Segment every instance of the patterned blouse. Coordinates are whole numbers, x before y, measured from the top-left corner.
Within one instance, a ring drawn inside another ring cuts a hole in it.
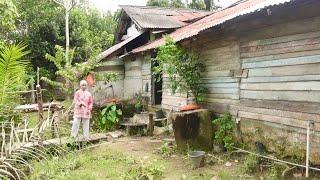
[[[75,95],[74,96],[74,105],[75,103],[74,111],[74,117],[77,118],[91,118],[91,112],[93,105],[93,99],[91,93],[85,90],[85,91],[81,90],[76,91]]]

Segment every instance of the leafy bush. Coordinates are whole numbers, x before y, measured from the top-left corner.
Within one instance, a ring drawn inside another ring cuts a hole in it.
[[[214,140],[219,144],[223,144],[226,149],[227,147],[227,150],[231,150],[233,145],[234,145],[234,136],[233,134],[235,126],[234,122],[232,121],[232,117],[230,113],[226,112],[222,115],[222,116],[214,120],[213,121],[213,125],[214,123],[217,127],[218,125],[218,129],[215,133]]]
[[[110,104],[101,111],[100,112],[98,120],[98,125],[100,130],[104,131],[105,130],[110,130],[114,129],[118,122],[119,122],[120,118],[122,115],[122,110],[117,108],[116,104]]]
[[[188,53],[185,49],[178,45],[170,38],[166,38],[166,44],[158,48],[157,57],[153,61],[154,64],[158,64],[153,67],[154,76],[156,77],[157,81],[161,81],[160,74],[164,73],[168,75],[169,80],[168,85],[172,93],[175,94],[177,90],[187,94],[191,91],[192,95],[194,96],[196,101],[202,101],[204,97],[204,93],[208,90],[201,82],[201,73],[204,69],[204,65],[199,62],[199,56],[194,53]]]

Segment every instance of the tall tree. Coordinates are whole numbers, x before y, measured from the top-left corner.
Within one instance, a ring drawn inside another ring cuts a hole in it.
[[[57,3],[63,7],[65,11],[65,30],[66,44],[66,48],[65,46],[66,51],[66,55],[65,57],[67,62],[69,57],[68,55],[70,46],[69,29],[69,16],[72,9],[77,5],[78,1],[74,0],[53,0]]]
[[[150,6],[166,7],[179,8],[184,8],[185,6],[185,4],[181,1],[183,0],[148,0],[147,5]]]
[[[71,32],[70,36],[71,46],[77,48],[74,61],[79,62],[82,60],[86,60],[90,57],[92,52],[100,50],[100,51],[106,49],[112,45],[114,38],[114,32],[116,28],[116,22],[113,15],[109,12],[101,15],[98,11],[92,9],[86,10],[80,8],[76,8],[72,11],[70,21],[71,21],[70,28]]]
[[[17,29],[19,29],[19,33],[16,34],[10,39],[26,42],[31,51],[29,57],[34,67],[38,66],[42,69],[46,69],[50,71],[52,75],[56,70],[54,65],[45,59],[45,54],[48,53],[53,54],[55,51],[54,47],[57,43],[61,45],[65,42],[64,33],[64,17],[61,15],[65,12],[62,7],[56,5],[53,1],[43,0],[21,0],[17,2],[17,7],[20,14],[20,24],[17,24]]]
[[[9,38],[7,37],[10,31],[11,33],[15,28],[15,22],[19,15],[15,3],[14,5],[14,1],[10,0],[0,0],[0,45],[4,45],[2,44]]]
[[[166,7],[170,7],[170,5],[169,0],[148,0],[147,2],[147,6],[151,6]]]
[[[206,3],[205,5],[204,0],[193,0],[189,3],[188,3],[187,7],[192,9],[205,10],[206,10]]]
[[[65,11],[63,7],[58,5],[52,0],[19,0],[17,4],[17,8],[20,14],[18,27],[17,28],[19,33],[15,34],[15,36],[10,38],[13,40],[22,41],[26,42],[31,51],[29,59],[30,59],[34,67],[38,66],[48,70],[53,74],[56,70],[55,65],[45,59],[45,54],[56,54],[55,45],[59,45],[61,46],[65,44],[65,19],[63,15]],[[71,11],[70,22],[70,47],[72,48],[76,47],[74,58],[74,62],[82,62],[86,60],[94,50],[101,49],[106,49],[111,46],[113,39],[113,34],[116,26],[113,18],[113,14],[109,13],[102,15],[96,10],[92,9],[87,10],[82,7],[76,7]],[[42,75],[44,76],[48,76],[48,72]]]
[[[215,4],[214,0],[204,0],[205,6],[206,4],[206,9],[207,11],[211,11],[217,9],[218,8]]]
[[[184,3],[180,0],[171,0],[170,5],[170,7],[177,8],[185,8],[186,7]]]

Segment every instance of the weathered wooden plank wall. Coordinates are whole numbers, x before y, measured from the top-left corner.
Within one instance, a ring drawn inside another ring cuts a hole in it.
[[[311,31],[309,26],[305,26],[301,31],[296,34],[292,34],[288,28],[285,33],[281,34],[277,37],[269,38],[265,38],[265,35],[255,30],[250,34],[258,33],[260,36],[254,35],[257,39],[247,41],[246,38],[240,38],[240,55],[242,62],[242,68],[248,70],[248,78],[241,78],[240,93],[240,100],[247,100],[247,104],[251,104],[250,107],[261,106],[257,103],[266,104],[265,100],[272,101],[286,101],[292,104],[300,102],[320,103],[319,78],[320,72],[316,71],[320,66],[320,31]],[[311,113],[308,118],[297,116],[291,117],[301,121],[291,124],[291,126],[301,127],[307,120],[312,119],[317,120],[319,112],[306,112]],[[254,117],[251,111],[241,110],[239,116],[245,118],[250,118]],[[292,112],[299,112],[299,108],[294,110],[286,109],[290,111],[276,113],[274,118],[270,117],[269,121],[284,114],[290,114]],[[279,25],[265,28],[260,30],[263,31],[281,28],[281,24]],[[291,23],[292,25],[299,26],[307,19],[303,21],[299,20]],[[266,114],[263,108],[259,111],[255,108],[254,113]],[[320,22],[320,18],[313,18],[313,21]],[[281,123],[281,118],[276,122]],[[303,106],[302,103],[296,106]],[[282,121],[286,121],[283,117]],[[283,109],[276,109],[281,111]],[[260,100],[258,103],[256,100]]]
[[[217,107],[225,107],[231,104],[235,104],[239,102],[239,78],[234,77],[235,73],[233,72],[241,70],[240,69],[239,43],[235,37],[226,39],[220,39],[202,44],[201,48],[196,44],[186,47],[190,48],[190,51],[194,50],[198,50],[200,56],[199,60],[203,63],[206,68],[202,75],[203,76],[202,83],[208,88],[208,92],[205,96],[204,104],[209,105]],[[192,96],[187,98],[186,93],[177,93],[173,94],[167,86],[169,79],[164,75],[163,92],[162,108],[177,110],[182,106],[193,100]]]
[[[162,108],[166,109],[179,110],[179,108],[187,104],[188,100],[191,101],[192,97],[188,97],[187,94],[188,93],[182,93],[178,90],[174,94],[172,91],[169,87],[169,82],[168,75],[164,73],[163,77],[162,94],[162,104],[161,102]]]
[[[208,88],[208,92],[205,96],[204,104],[211,104],[213,109],[223,109],[222,111],[226,110],[226,108],[232,104],[236,104],[239,103],[240,96],[240,92],[239,88],[240,78],[234,76],[241,70],[241,68],[239,47],[239,43],[236,37],[231,36],[227,38],[217,39],[207,42],[204,48],[200,48],[202,49],[200,57],[201,62],[205,65],[206,71],[202,74],[203,78],[203,84]]]
[[[142,63],[143,59],[140,57],[134,58],[130,57],[132,58],[127,58],[124,60],[125,64],[125,69],[124,88],[124,94],[123,98],[126,99],[132,99],[135,95],[137,93],[141,92],[142,88]]]
[[[319,78],[320,72],[320,14],[314,11],[314,16],[287,21],[286,18],[281,18],[283,22],[260,27],[251,26],[246,32],[239,33],[241,67],[248,72],[247,77],[240,78],[240,103],[230,106],[231,113],[240,121],[243,138],[248,141],[258,141],[262,142],[268,146],[268,148],[280,153],[291,155],[304,155],[306,140],[306,129],[308,120],[312,120],[316,122],[313,128],[314,132],[311,139],[312,148],[311,153],[311,161],[315,163],[320,163],[319,151],[320,127],[320,111],[318,111],[320,104]],[[310,15],[313,8],[309,7],[300,7],[299,12],[305,12]],[[290,148],[281,152],[281,147],[276,145],[277,143]],[[294,16],[293,12],[283,11],[289,16]],[[277,18],[277,15],[269,19]],[[252,139],[252,135],[257,136]]]
[[[141,93],[143,97],[148,97],[150,101],[151,99],[151,61],[150,56],[146,55],[144,56],[140,56],[132,57],[130,56],[124,60],[125,64],[125,68],[124,89],[124,93],[123,98],[126,99],[131,99],[135,97],[135,94]]]
[[[270,150],[278,151],[284,155],[304,155],[305,147],[307,120],[312,120],[316,122],[312,136],[311,162],[320,163],[319,146],[320,138],[320,93],[320,1],[306,1],[302,6],[295,5],[285,8],[278,7],[271,10],[273,15],[268,16],[266,12],[259,13],[254,16],[241,18],[241,22],[226,25],[214,31],[203,34],[193,39],[186,47],[201,53],[201,61],[205,64],[206,70],[203,74],[203,82],[209,89],[203,105],[218,113],[230,111],[234,117],[240,120],[240,128],[244,140],[254,142],[259,141],[265,143]],[[167,100],[163,101],[165,107],[177,106],[179,101],[183,101],[183,96],[177,95],[166,96]],[[284,151],[282,146],[287,147]]]
[[[152,78],[151,65],[151,57],[149,55],[145,55],[144,57],[143,55],[142,66],[142,96],[147,98],[148,99],[148,103],[151,103],[151,89],[152,83],[151,76]]]
[[[95,82],[95,86],[90,89],[90,90],[93,94],[94,99],[96,103],[100,104],[101,103],[105,100],[109,98],[113,98],[113,93],[111,88],[107,88],[111,85],[113,86],[114,94],[115,96],[119,98],[123,96],[123,92],[124,74],[124,61],[119,59],[112,59],[114,60],[109,60],[105,62],[101,63],[102,64],[98,67],[94,69],[95,73],[99,73],[100,76],[103,76],[103,74],[110,73],[114,73],[118,75],[118,81],[106,84],[104,81],[97,81]]]

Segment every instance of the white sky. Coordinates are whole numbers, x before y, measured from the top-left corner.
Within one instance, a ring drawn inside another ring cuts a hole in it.
[[[146,5],[147,0],[91,0],[94,6],[98,9],[105,12],[108,11],[115,12],[119,7],[119,5],[138,5],[142,6]],[[223,7],[225,7],[233,3],[238,0],[219,0],[219,2],[216,0],[216,4],[217,4]]]

